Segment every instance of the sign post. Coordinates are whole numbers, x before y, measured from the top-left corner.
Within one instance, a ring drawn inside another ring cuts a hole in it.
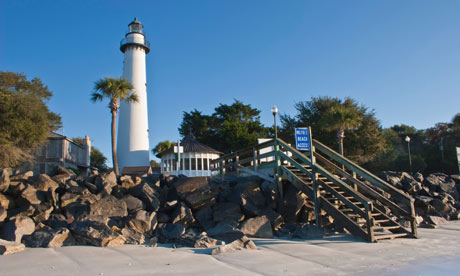
[[[308,127],[304,127],[302,128],[295,128],[295,136],[296,148],[297,150],[310,151],[311,149],[311,129]]]
[[[460,171],[460,147],[456,147],[457,158],[459,169],[459,173]]]

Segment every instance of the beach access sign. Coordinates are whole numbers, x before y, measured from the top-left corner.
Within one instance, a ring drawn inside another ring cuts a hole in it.
[[[301,128],[295,128],[295,135],[296,149],[299,150],[303,150],[307,151],[311,150],[311,131],[309,127],[305,127]]]

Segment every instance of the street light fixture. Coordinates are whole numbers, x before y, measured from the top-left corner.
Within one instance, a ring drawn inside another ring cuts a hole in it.
[[[275,135],[275,139],[277,139],[277,129],[276,120],[276,116],[278,112],[278,109],[276,105],[273,105],[272,109],[271,107],[271,111],[274,117],[274,121]]]
[[[413,173],[412,170],[411,154],[410,151],[410,143],[411,139],[408,135],[407,137],[406,135],[405,140],[407,143],[408,147],[408,151],[409,161],[411,175]]]

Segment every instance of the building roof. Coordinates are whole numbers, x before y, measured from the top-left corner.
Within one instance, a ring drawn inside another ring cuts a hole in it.
[[[210,147],[203,144],[195,140],[195,137],[191,134],[189,135],[188,135],[182,140],[180,145],[183,147],[183,153],[190,152],[211,153],[219,154],[223,154],[223,153]],[[174,151],[173,147],[170,148],[156,155],[159,159],[161,156],[172,153],[174,153]]]

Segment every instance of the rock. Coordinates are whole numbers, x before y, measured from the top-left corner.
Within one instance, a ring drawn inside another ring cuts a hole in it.
[[[15,208],[15,204],[13,199],[10,196],[6,195],[0,193],[0,206],[1,206],[6,210]]]
[[[46,195],[42,193],[37,191],[32,185],[28,184],[27,184],[24,190],[21,191],[20,196],[16,201],[16,205],[19,206],[34,205],[38,205],[42,203],[41,202],[46,200]]]
[[[2,239],[0,239],[0,255],[7,255],[17,253],[22,251],[25,250],[25,245],[18,242],[7,241]]]
[[[70,169],[68,169],[61,166],[57,166],[56,173],[56,175],[67,175],[71,177],[75,177],[77,175]]]
[[[141,233],[133,229],[129,228],[123,228],[121,232],[121,233],[126,240],[125,244],[132,244],[136,245],[143,244],[145,241],[145,236]]]
[[[213,247],[217,245],[221,245],[225,244],[223,242],[212,238],[207,236],[202,236],[197,240],[195,241],[194,248],[209,248]]]
[[[318,227],[312,224],[298,224],[295,231],[292,237],[296,237],[302,239],[316,239],[323,238],[325,234],[324,228]]]
[[[219,240],[222,240],[228,243],[241,238],[243,236],[244,236],[243,232],[234,226],[230,225],[226,223],[219,223],[214,227],[207,230],[208,237],[209,236]]]
[[[205,207],[214,205],[216,201],[217,192],[212,190],[208,186],[197,190],[185,196],[185,202],[195,210],[197,210]]]
[[[89,215],[90,210],[89,205],[85,204],[78,203],[74,203],[67,206],[66,205],[65,211],[65,215],[67,219],[67,223],[69,224],[73,223],[73,221],[79,219],[77,218],[83,217]]]
[[[251,218],[242,223],[240,229],[245,235],[253,237],[266,238],[273,238],[272,226],[271,226],[270,222],[266,216],[258,216],[260,217]]]
[[[48,220],[49,217],[54,209],[54,208],[51,203],[47,202],[46,202],[39,205],[35,205],[33,206],[35,210],[34,214],[33,214],[32,218],[34,221],[36,223]]]
[[[35,212],[35,209],[30,205],[26,205],[28,206],[23,206],[13,209],[7,210],[7,216],[9,219],[10,220],[14,219],[18,217],[28,217],[32,216]]]
[[[55,191],[58,187],[59,189],[59,184],[55,182],[52,178],[45,174],[39,174],[32,178],[31,184],[39,191],[46,192],[50,191],[48,190]]]
[[[236,250],[249,249],[257,249],[256,245],[249,238],[245,236],[244,236],[237,240],[236,240],[229,244],[220,246],[215,249],[211,251],[211,255],[213,255],[231,252]]]
[[[71,230],[73,235],[77,242],[82,242],[96,246],[107,247],[119,246],[124,244],[126,240],[125,237],[117,233],[104,224],[94,221],[83,221],[71,224]]]
[[[127,206],[123,200],[119,200],[115,197],[111,195],[108,195],[103,198],[90,205],[90,216],[99,215],[111,217],[124,217],[128,215]]]
[[[450,208],[449,204],[445,203],[442,201],[438,199],[433,199],[431,202],[431,203],[434,208],[436,212],[445,217],[446,216],[450,213],[451,207]]]
[[[130,219],[128,223],[131,229],[133,229],[141,233],[147,233],[151,231],[156,230],[155,229],[157,225],[156,212],[152,212],[150,213],[144,210],[139,210],[134,217]]]
[[[439,225],[446,224],[447,222],[447,220],[441,217],[437,216],[427,216],[427,219],[426,217],[425,222],[435,225]]]
[[[66,185],[67,181],[72,180],[73,176],[66,174],[60,174],[52,176],[52,180],[56,182],[59,186],[65,188],[67,188],[71,185]]]
[[[211,208],[209,207],[205,207],[207,208],[203,208],[194,213],[194,216],[195,218],[198,222],[204,229],[208,229],[214,227],[216,224],[213,219],[213,212]]]
[[[12,170],[9,168],[2,168],[4,169],[0,169],[0,192],[5,192],[8,190],[10,183],[10,178],[9,178],[12,173]]]
[[[135,186],[135,185],[131,177],[132,176],[126,175],[124,175],[120,177],[121,186],[127,189],[129,189]]]
[[[33,171],[28,171],[26,172],[13,175],[10,175],[10,182],[13,181],[29,180],[29,178],[33,177],[34,174]]]
[[[438,173],[434,174],[430,174],[424,181],[424,185],[427,185],[430,189],[431,191],[438,192],[442,191],[449,192],[451,188],[455,186],[455,181],[451,179],[446,175],[441,173]]]
[[[158,211],[157,216],[158,223],[166,223],[170,222],[170,217],[165,213],[159,212]]]
[[[419,182],[422,183],[423,183],[424,179],[423,175],[420,173],[418,172],[414,174],[414,179]]]
[[[48,220],[44,221],[44,224],[54,229],[67,228],[68,228],[68,224],[67,224],[65,216],[61,214],[51,214]]]
[[[145,204],[139,199],[131,195],[125,195],[122,199],[125,203],[127,207],[128,213],[134,214],[135,213],[140,210],[146,209],[145,208]]]
[[[84,185],[91,193],[96,194],[97,194],[98,189],[96,185],[94,183],[87,181],[86,182],[85,180]]]
[[[151,187],[147,184],[146,183],[142,183],[138,185],[129,190],[130,194],[137,198],[138,198],[143,201],[146,206],[147,210],[152,211],[158,211],[160,204],[159,196],[158,192]]]
[[[236,222],[241,221],[245,218],[241,211],[240,205],[235,203],[229,202],[221,202],[213,206],[213,215],[214,221],[219,222],[225,221],[228,222]]]
[[[11,219],[7,222],[3,224],[0,230],[0,234],[1,238],[10,241],[21,242],[23,235],[29,235],[33,233],[35,229],[35,224],[31,218],[27,217],[18,217],[11,220]]]
[[[177,193],[181,199],[185,199],[187,195],[192,193],[205,187],[209,187],[208,181],[209,177],[183,177],[179,179],[173,184],[173,185]]]
[[[74,239],[67,228],[63,228],[56,230],[52,229],[48,230],[41,230],[35,231],[32,235],[24,236],[23,240],[24,244],[28,247],[35,247],[54,248],[58,248],[64,245],[71,245],[75,243]]]
[[[297,216],[300,212],[306,201],[305,200],[299,193],[297,189],[296,189],[291,185],[285,191],[283,200],[281,204],[280,210],[279,210],[286,222],[295,223],[297,220]]]
[[[1,206],[0,207],[0,222],[3,222],[7,217],[7,213],[5,209]]]
[[[181,203],[176,209],[173,213],[171,217],[172,219],[172,223],[174,224],[178,223],[187,226],[191,224],[195,221],[191,210],[188,206],[181,202]]]
[[[98,192],[102,193],[104,195],[110,195],[112,191],[112,188],[116,186],[117,184],[117,179],[115,174],[112,170],[110,173],[105,173],[97,177],[95,183],[98,189]]]
[[[273,230],[275,230],[279,229],[284,222],[284,220],[282,216],[278,213],[274,211],[270,208],[263,208],[265,209],[261,210],[260,215],[265,216],[267,217],[270,222],[271,225]]]
[[[68,192],[66,193],[60,198],[61,208],[65,208],[69,205],[76,202],[80,199],[81,195]]]
[[[159,233],[161,238],[167,241],[174,241],[180,239],[181,237],[185,232],[185,228],[183,225],[179,224],[175,224],[167,223],[168,224],[163,224],[158,227]]]

